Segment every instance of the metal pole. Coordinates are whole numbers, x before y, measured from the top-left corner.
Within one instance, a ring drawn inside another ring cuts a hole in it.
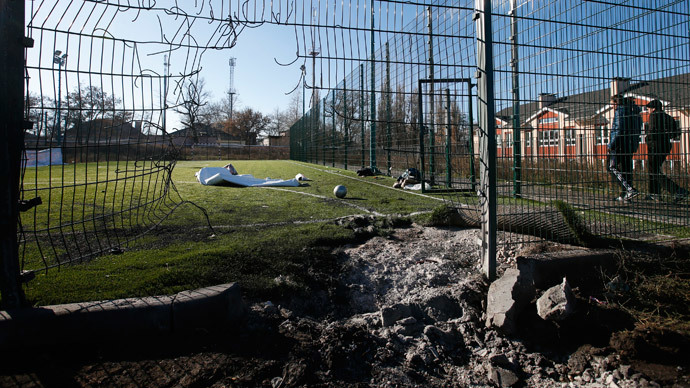
[[[313,40],[312,45],[312,51],[309,53],[312,57],[312,87],[311,106],[310,113],[312,117],[311,122],[311,137],[314,151],[313,154],[315,154],[313,158],[311,158],[313,163],[318,163],[318,146],[316,143],[315,134],[318,135],[318,126],[319,122],[318,117],[317,92],[317,88],[315,84],[315,59],[319,52],[315,48],[315,43]]]
[[[387,170],[389,177],[391,174],[392,165],[391,162],[391,150],[392,146],[391,125],[391,95],[392,97],[390,74],[390,63],[389,44],[388,42],[385,43],[386,59],[386,82],[387,88],[386,103],[386,107],[387,115],[386,113],[387,145]]]
[[[374,10],[374,0],[371,0],[371,83],[370,88],[371,92],[370,111],[371,124],[370,125],[371,130],[370,131],[370,168],[375,172],[377,171],[376,154],[376,111],[375,100],[376,102],[375,93],[375,52],[374,47],[375,43],[374,30],[374,19],[375,15]]]
[[[497,224],[496,135],[495,126],[495,109],[493,77],[492,26],[491,0],[476,0],[476,28],[477,32],[478,88],[480,143],[480,187],[479,196],[482,217],[481,224],[482,246],[481,254],[484,274],[490,281],[496,278]]]
[[[363,64],[360,64],[360,110],[361,132],[361,168],[365,168],[365,145],[364,147],[365,140],[364,105],[364,69]]]
[[[472,89],[474,86],[471,82],[471,80],[468,80],[468,113],[469,131],[468,150],[470,157],[469,162],[470,174],[471,188],[473,192],[476,190],[476,177],[474,139],[474,128],[473,107],[472,100],[473,98],[472,93]]]
[[[169,67],[168,56],[164,54],[164,75],[163,82],[164,80],[163,93],[163,99],[162,124],[163,134],[167,134],[166,128],[166,124],[167,118],[166,120],[167,106],[167,91],[168,93],[167,82]]]
[[[0,176],[4,180],[0,186],[0,290],[3,309],[12,309],[26,306],[26,300],[21,286],[17,232],[19,211],[21,159],[23,150],[23,126],[24,62],[24,29],[25,1],[12,0],[0,2],[0,74],[0,116],[4,119],[0,120]]]
[[[421,190],[424,194],[425,180],[425,172],[424,168],[425,160],[424,131],[423,108],[422,87],[423,83],[420,79],[418,82],[418,102],[418,121],[419,143],[420,160]]]
[[[345,147],[344,154],[344,169],[347,170],[348,166],[348,157],[349,135],[348,119],[347,98],[347,92],[346,79],[344,79],[343,84],[343,114],[344,136]]]
[[[322,122],[323,126],[321,139],[322,147],[322,163],[325,167],[326,163],[326,129],[327,131],[326,124],[326,99],[325,97],[322,103],[323,104],[322,115]]]
[[[510,0],[511,14],[511,39],[512,43],[511,58],[512,75],[513,111],[512,125],[513,127],[513,196],[517,198],[521,197],[521,160],[522,156],[521,143],[520,103],[519,84],[518,51],[518,36],[517,9],[516,0]]]
[[[307,161],[306,156],[306,151],[307,147],[306,142],[307,139],[306,134],[306,124],[305,113],[306,115],[305,102],[306,92],[304,72],[305,68],[302,65],[302,70],[303,74],[302,79],[303,88],[302,105],[302,119],[301,117],[302,135],[303,140],[302,143],[302,156],[301,160],[305,162]]]
[[[332,93],[332,137],[331,142],[332,156],[332,167],[335,167],[335,151],[336,145],[335,141],[336,135],[336,125],[335,102],[335,90],[333,90]]]
[[[446,170],[446,187],[449,188],[451,187],[451,137],[451,110],[450,91],[447,87],[445,90],[446,100],[446,141],[445,148]]]
[[[430,81],[430,108],[429,131],[429,149],[430,147],[429,158],[430,184],[434,186],[435,176],[435,117],[434,84],[434,61],[433,48],[432,11],[431,7],[427,7],[428,15],[428,30],[429,38],[428,42],[429,56],[429,66],[428,70],[429,74],[428,77]]]
[[[57,136],[57,144],[59,148],[62,144],[61,119],[61,72],[62,62],[58,57],[58,94],[56,110]]]

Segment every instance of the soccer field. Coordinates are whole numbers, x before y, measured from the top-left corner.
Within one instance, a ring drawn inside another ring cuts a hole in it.
[[[183,200],[192,202],[195,206],[184,203],[173,211],[158,227],[127,246],[123,251],[79,263],[37,272],[37,277],[26,286],[27,297],[34,303],[40,305],[171,293],[187,289],[234,281],[238,281],[248,292],[258,294],[274,292],[276,288],[300,289],[306,286],[298,281],[307,264],[320,265],[333,259],[322,249],[351,243],[358,238],[351,228],[336,225],[335,220],[341,217],[356,215],[406,215],[428,212],[444,203],[440,197],[391,188],[395,179],[390,177],[359,177],[352,171],[290,161],[184,161],[177,164],[172,174],[173,183]],[[292,179],[299,173],[310,179],[299,187],[259,188],[243,188],[223,186],[204,186],[197,182],[194,174],[204,167],[221,167],[231,162],[241,174],[251,174],[258,178]],[[78,195],[68,194],[72,201],[66,205],[72,214],[87,214],[84,208],[95,201],[106,203],[119,203],[126,198],[121,186],[112,184],[108,187],[95,185],[82,185]],[[39,270],[43,263],[36,248],[27,243],[24,270]],[[89,179],[104,178],[82,166],[65,166],[74,175]],[[297,280],[289,285],[277,285],[271,280],[287,273]],[[332,189],[337,185],[345,185],[349,191],[344,199],[336,198]],[[49,182],[47,170],[36,172],[35,182]],[[98,200],[99,196],[110,198],[119,194],[118,200]],[[36,222],[46,222],[51,219],[45,214]],[[140,192],[129,185],[129,193]],[[206,210],[208,221],[200,208]],[[51,212],[60,212],[52,207]]]

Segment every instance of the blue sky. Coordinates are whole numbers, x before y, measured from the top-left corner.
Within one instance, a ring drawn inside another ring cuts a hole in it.
[[[61,73],[62,95],[82,84],[101,86],[111,94],[121,96],[127,109],[156,109],[163,70],[163,55],[171,47],[162,43],[161,32],[177,45],[170,55],[172,81],[198,68],[213,99],[220,100],[229,87],[229,57],[236,57],[234,85],[239,101],[235,108],[251,107],[270,115],[276,108],[287,109],[291,98],[285,94],[299,85],[302,64],[306,64],[307,82],[312,83],[312,62],[304,55],[310,50],[313,35],[320,54],[316,62],[316,84],[333,88],[370,56],[370,0],[294,2],[277,0],[272,3],[256,2],[232,2],[234,9],[228,10],[228,2],[217,0],[177,1],[183,9],[162,9],[174,5],[174,1],[132,1],[128,4],[155,4],[156,10],[148,11],[104,5],[96,1],[36,1],[27,2],[27,17],[34,14],[32,34],[37,46],[28,50],[29,89],[56,99],[57,71],[53,70],[52,54],[55,49],[69,54],[66,70]],[[555,1],[520,0],[519,16],[533,21],[520,20],[521,31],[520,71],[526,73],[521,76],[521,97],[528,101],[544,91],[564,95],[605,87],[611,77],[622,76],[646,79],[688,71],[688,1],[630,0],[620,7],[617,2],[566,0]],[[436,38],[436,61],[463,65],[461,77],[471,76],[474,63],[474,24],[465,22],[474,2],[466,1],[460,19],[447,26],[453,36],[467,36],[458,44],[446,45]],[[386,31],[402,31],[426,7],[375,1],[376,27]],[[496,16],[494,20],[495,57],[497,90],[509,91],[509,34],[506,16]],[[422,66],[394,67],[393,81],[413,88],[416,78],[425,76],[425,24],[417,23],[418,40],[413,52],[398,52],[399,60],[418,61]],[[227,24],[209,20],[210,14],[218,17],[229,14],[238,19],[261,22],[266,20],[293,25],[257,24],[235,25],[240,33],[232,48],[227,39]],[[494,14],[507,15],[506,1],[494,1]],[[376,32],[377,56],[382,43],[392,38],[392,34]],[[184,47],[187,43],[224,47],[219,49],[198,50]],[[301,24],[313,24],[345,27],[314,30]],[[179,125],[170,113],[168,127]],[[509,103],[510,94],[498,95],[503,102]],[[660,39],[650,31],[674,36]],[[648,7],[672,12],[647,12]],[[679,61],[661,60],[662,54]],[[105,39],[91,39],[89,35],[103,36]],[[377,68],[377,78],[382,74],[380,63]],[[406,41],[409,35],[397,35]],[[192,17],[182,18],[184,11]],[[339,58],[330,61],[323,56]],[[276,61],[290,65],[281,67]]]
[[[199,45],[214,45],[219,38],[223,45],[222,33],[217,30],[219,23],[209,23],[205,20],[192,20],[191,26],[184,18],[167,15],[163,12],[138,12],[132,9],[116,12],[113,6],[106,7],[92,2],[36,1],[27,3],[27,19],[34,15],[31,32],[36,43],[34,48],[28,50],[29,88],[33,92],[57,99],[57,67],[52,62],[55,49],[68,54],[66,65],[60,75],[62,99],[79,84],[103,87],[109,94],[120,96],[136,108],[155,108],[148,106],[161,97],[150,96],[152,90],[163,89],[159,79],[146,80],[120,75],[125,74],[140,74],[159,75],[163,73],[164,51],[169,47],[160,43],[162,29],[167,39],[187,44],[189,39],[181,38],[179,32],[189,28]],[[265,24],[258,28],[243,28],[233,48],[217,49],[200,50],[180,48],[168,53],[172,80],[182,73],[188,73],[197,66],[201,69],[200,76],[205,79],[207,89],[214,100],[222,99],[229,87],[229,57],[236,57],[234,84],[236,92],[236,108],[251,107],[268,114],[277,108],[286,109],[291,96],[285,96],[300,80],[300,62],[289,66],[280,66],[275,62],[290,63],[295,61],[297,51],[294,27]],[[135,46],[120,42],[121,39],[141,42]],[[107,37],[106,39],[90,39],[90,34]],[[98,73],[115,74],[114,77],[101,77]],[[168,123],[174,126],[176,122],[173,116]],[[207,16],[209,10],[207,6],[203,11]],[[185,10],[191,14],[193,6]],[[116,41],[107,39],[111,35]]]

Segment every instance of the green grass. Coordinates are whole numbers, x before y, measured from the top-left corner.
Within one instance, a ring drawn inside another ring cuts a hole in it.
[[[390,188],[396,179],[387,177],[367,178],[358,178],[355,172],[310,164],[284,161],[239,161],[232,163],[241,174],[249,173],[258,178],[267,177],[285,179],[294,178],[296,174],[301,173],[312,180],[297,188],[282,188],[290,192],[259,188],[248,188],[236,189],[225,187],[201,187],[194,179],[194,173],[203,167],[216,166],[223,166],[226,162],[179,162],[174,171],[173,178],[182,197],[206,208],[222,204],[224,207],[232,202],[231,210],[237,207],[240,217],[247,207],[254,208],[250,218],[268,221],[275,220],[307,220],[317,216],[321,218],[330,218],[363,212],[343,204],[349,204],[385,214],[408,213],[425,210],[430,210],[443,203],[437,200]],[[335,185],[346,185],[348,192],[346,198],[342,200],[335,198],[332,191]],[[324,197],[318,198],[312,195]]]
[[[256,177],[291,179],[299,172],[312,179],[299,187],[272,188],[240,188],[221,186],[204,186],[196,182],[195,173],[203,167],[226,165],[227,161],[187,161],[176,164],[172,177],[181,198],[206,209],[213,231],[209,229],[203,214],[197,207],[187,204],[180,206],[155,230],[126,248],[123,254],[98,257],[88,262],[42,271],[43,263],[37,245],[27,244],[23,270],[38,270],[37,276],[25,289],[32,304],[40,305],[165,294],[227,282],[238,282],[250,296],[262,297],[309,292],[315,287],[306,273],[334,267],[334,261],[329,248],[353,242],[357,237],[348,226],[337,226],[332,220],[343,216],[378,213],[388,215],[430,212],[413,218],[426,224],[448,224],[448,209],[442,207],[441,195],[427,195],[391,188],[394,177],[357,177],[354,172],[311,164],[285,161],[230,161],[241,174],[252,174]],[[114,179],[141,171],[143,166],[132,163],[92,163],[88,165],[68,165],[57,168],[28,169],[26,181],[38,188],[47,188],[49,182],[67,182],[69,177],[86,185],[51,191],[50,198],[41,189],[35,192],[45,200],[36,211],[23,214],[24,227],[35,222],[41,227],[63,225],[67,222],[118,209],[141,194],[146,183],[140,179],[133,184],[94,184],[95,179]],[[569,215],[576,223],[570,226],[581,227],[580,223],[593,217],[602,222],[628,223],[644,230],[654,230],[658,225],[631,217],[592,211],[581,212],[567,208]],[[544,207],[548,204],[521,199],[502,198],[501,205]],[[337,199],[331,192],[340,183],[349,189],[345,199]],[[76,236],[99,225],[87,223],[76,229]],[[678,228],[668,232],[680,237],[688,236],[688,228]],[[54,260],[55,251],[45,249],[47,241],[41,242],[48,261]],[[66,199],[61,217],[58,207],[48,209],[47,203],[54,205]],[[460,200],[476,203],[476,198],[471,196]],[[275,282],[276,278],[291,279],[287,282]]]
[[[266,188],[241,188],[222,186],[203,186],[197,182],[194,174],[203,167],[222,166],[228,162],[187,161],[178,163],[173,172],[173,181],[182,198],[206,209],[214,231],[209,230],[201,210],[191,205],[182,205],[157,229],[126,249],[123,254],[98,257],[88,262],[37,272],[37,277],[26,286],[27,297],[34,305],[43,305],[173,293],[183,290],[230,282],[238,282],[249,295],[257,296],[307,292],[312,288],[306,275],[309,269],[335,265],[328,248],[352,242],[357,238],[352,230],[335,224],[334,218],[358,214],[406,214],[433,209],[443,203],[437,199],[391,188],[395,179],[387,177],[358,178],[354,172],[308,164],[283,161],[230,161],[241,174],[252,174],[256,177],[291,179],[299,172],[312,179],[299,187],[274,189]],[[92,214],[93,203],[103,204],[102,212],[114,209],[129,195],[138,195],[134,185],[129,184],[124,191],[110,182],[109,186],[91,184],[60,190],[44,203],[58,204],[60,199],[68,199],[66,208],[73,214]],[[46,187],[51,180],[62,182],[62,174],[86,182],[113,177],[113,172],[106,172],[113,164],[67,165],[57,170],[44,168],[28,172],[28,182],[35,182],[39,188]],[[27,258],[24,269],[41,269],[43,264],[36,246],[27,246]],[[41,216],[37,211],[36,222],[44,226],[61,219],[59,209],[51,209]],[[342,183],[349,189],[346,199],[336,199],[332,192],[333,187]],[[120,170],[134,171],[133,164],[119,164]],[[33,218],[25,216],[24,224],[33,222]],[[276,282],[279,277],[290,281]]]
[[[269,295],[306,292],[309,288],[307,275],[309,267],[322,265],[331,266],[334,259],[318,248],[335,246],[354,239],[353,231],[331,224],[322,223],[255,229],[249,228],[197,241],[180,239],[166,246],[155,249],[134,249],[119,255],[104,256],[87,263],[70,266],[40,274],[31,282],[26,290],[28,299],[35,305],[40,305],[175,293],[183,290],[230,282],[238,282],[248,295],[257,297]],[[280,275],[291,280],[287,283],[274,281]]]

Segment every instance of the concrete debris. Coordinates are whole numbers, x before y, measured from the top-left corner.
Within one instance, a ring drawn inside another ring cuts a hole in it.
[[[490,366],[488,374],[489,376],[489,380],[495,384],[500,387],[510,387],[518,383],[520,380],[516,374],[512,371],[508,369],[502,367],[496,366]]]
[[[562,321],[569,317],[574,313],[575,307],[575,297],[566,278],[563,278],[563,282],[559,285],[552,287],[545,291],[543,295],[537,300],[537,312],[540,317],[545,320]]]
[[[486,326],[495,328],[507,335],[512,335],[516,333],[517,329],[516,323],[517,317],[524,307],[529,304],[535,292],[530,276],[514,268],[507,269],[502,277],[492,283],[489,289],[487,299],[487,313]]]

